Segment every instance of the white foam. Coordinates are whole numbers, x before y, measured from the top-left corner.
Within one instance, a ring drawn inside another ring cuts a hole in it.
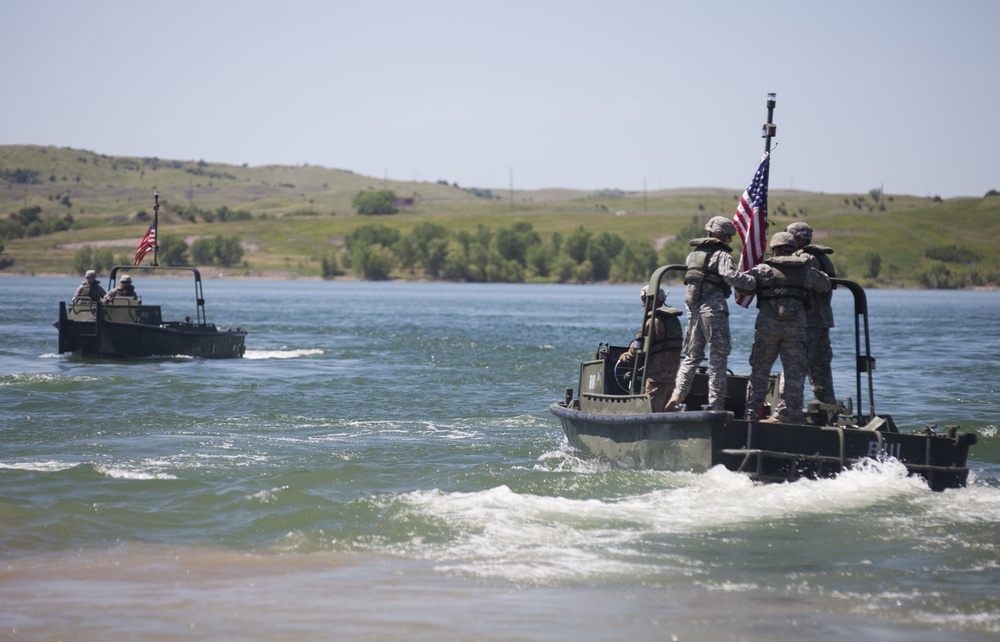
[[[414,541],[399,545],[399,553],[430,559],[442,570],[517,581],[542,583],[608,575],[662,571],[664,558],[651,560],[640,552],[654,542],[723,530],[750,530],[779,521],[865,513],[874,506],[904,504],[917,507],[917,511],[890,512],[885,518],[898,527],[912,520],[957,521],[998,518],[995,489],[960,489],[952,493],[933,493],[921,478],[907,475],[905,466],[894,460],[868,463],[832,479],[802,480],[794,483],[762,484],[719,466],[702,474],[612,470],[596,471],[595,475],[637,475],[635,481],[654,490],[608,498],[553,496],[515,492],[505,485],[476,492],[413,491],[394,498],[426,520],[446,522],[455,536],[444,542]],[[678,565],[690,572],[689,564],[678,559]],[[550,453],[546,458],[566,457],[560,453]],[[554,471],[562,475],[562,465]]]
[[[47,472],[56,472],[73,468],[80,464],[76,462],[48,461],[42,462],[37,462],[0,463],[0,469],[24,470],[28,471]]]
[[[101,465],[94,465],[96,471],[108,477],[119,479],[142,480],[158,480],[177,479],[176,476],[166,473],[156,473],[117,465],[113,466]]]
[[[246,350],[244,354],[244,358],[253,360],[268,359],[290,359],[305,356],[311,356],[323,354],[325,350],[319,349],[281,349],[277,350]]]

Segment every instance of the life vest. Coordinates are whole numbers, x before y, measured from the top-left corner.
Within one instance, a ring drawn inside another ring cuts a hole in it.
[[[82,302],[87,300],[97,302],[101,300],[105,293],[99,283],[95,282],[92,286],[88,281],[84,280],[78,288],[78,289],[74,296],[74,302]]]
[[[770,284],[760,287],[758,293],[758,308],[764,300],[787,298],[800,300],[806,303],[808,290],[805,286],[809,258],[805,256],[797,254],[795,255],[774,257],[763,262],[771,267],[774,279]]]
[[[835,253],[833,249],[826,246],[810,244],[798,251],[798,253],[807,253],[816,258],[820,264],[820,268],[828,277],[832,278],[836,277],[835,269],[832,260],[828,255]]]
[[[678,317],[684,313],[681,310],[672,306],[663,305],[655,310],[654,313],[664,326],[665,332],[663,336],[656,336],[651,348],[650,354],[655,354],[666,351],[679,351],[683,343],[683,332]]]
[[[684,279],[685,285],[694,285],[698,287],[698,299],[706,282],[720,287],[728,298],[731,293],[731,288],[718,273],[710,270],[708,266],[714,253],[719,251],[732,252],[732,248],[727,245],[720,240],[712,237],[691,240],[690,245],[697,248],[688,255],[686,262],[686,271]]]

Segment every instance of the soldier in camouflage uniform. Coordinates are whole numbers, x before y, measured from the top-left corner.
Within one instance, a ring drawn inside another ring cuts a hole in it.
[[[771,238],[772,258],[747,272],[756,280],[756,290],[759,310],[755,326],[755,334],[750,361],[752,369],[747,390],[746,418],[755,421],[766,396],[771,368],[780,354],[783,368],[783,384],[779,406],[783,411],[761,421],[767,423],[800,423],[804,420],[803,405],[803,391],[808,361],[806,330],[807,324],[805,302],[810,292],[829,292],[832,284],[824,273],[809,266],[807,257],[795,254],[797,245],[792,234],[780,231]]]
[[[110,303],[115,300],[115,298],[119,296],[136,298],[138,300],[138,296],[136,292],[130,275],[122,275],[119,282],[116,287],[106,294],[104,298],[105,303]]]
[[[687,270],[684,281],[686,285],[685,301],[689,316],[683,347],[685,356],[678,371],[674,391],[666,407],[667,412],[676,410],[690,391],[697,365],[704,359],[705,348],[709,346],[708,371],[709,382],[708,401],[713,410],[725,410],[728,357],[731,351],[728,300],[733,288],[752,289],[755,283],[753,277],[737,271],[732,259],[730,243],[736,231],[731,220],[717,215],[707,222],[705,228],[710,237],[691,240],[689,244],[695,248],[686,259]]]
[[[78,287],[74,294],[72,301],[74,303],[84,303],[89,301],[98,302],[105,296],[106,292],[100,284],[97,279],[96,271],[91,269],[86,271],[85,279]]]
[[[807,372],[814,397],[822,403],[835,404],[836,398],[834,390],[831,363],[833,355],[830,339],[830,329],[835,325],[831,305],[832,291],[819,293],[814,291],[809,293],[807,311],[807,338],[809,361]],[[829,255],[833,253],[832,249],[825,246],[812,244],[813,230],[809,225],[803,222],[796,222],[789,225],[785,231],[794,235],[798,250],[795,254],[808,257],[810,266],[825,273],[829,277],[836,277],[835,270]],[[777,410],[780,414],[783,409],[780,405]]]
[[[681,310],[665,304],[667,293],[662,288],[658,292],[653,318],[646,320],[645,329],[639,332],[627,351],[620,356],[619,361],[629,366],[633,366],[638,352],[643,346],[643,338],[652,331],[652,340],[648,364],[646,368],[644,390],[651,398],[651,407],[653,412],[662,412],[668,398],[674,390],[674,381],[680,361],[680,353],[682,341],[682,329],[678,317],[682,314]],[[640,293],[642,305],[646,307],[648,286],[644,286]]]

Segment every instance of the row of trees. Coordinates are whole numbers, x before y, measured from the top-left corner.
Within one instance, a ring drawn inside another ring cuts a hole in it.
[[[616,234],[607,232],[593,233],[581,227],[566,234],[555,232],[545,239],[527,222],[518,222],[509,227],[492,229],[480,224],[474,232],[465,231],[453,232],[438,223],[421,222],[406,236],[397,229],[381,223],[367,224],[357,228],[345,238],[346,252],[329,254],[323,258],[323,276],[328,278],[341,273],[341,265],[358,277],[370,280],[385,280],[396,270],[415,274],[420,273],[434,279],[475,282],[592,282],[597,281],[634,282],[646,279],[658,264],[659,256],[648,240],[626,241]]]
[[[18,212],[10,214],[6,219],[0,219],[0,241],[4,240],[17,239],[28,237],[34,237],[71,229],[74,221],[73,217],[69,212],[61,217],[42,218],[42,208],[38,206],[22,207]]]
[[[162,235],[158,241],[157,264],[167,266],[208,265],[233,266],[242,260],[244,251],[238,237],[221,235],[199,238],[189,246],[184,239],[176,235]],[[112,249],[107,247],[95,248],[86,244],[75,253],[73,264],[74,271],[81,274],[90,268],[101,272],[106,271],[115,265],[130,265],[134,258],[129,254],[121,254],[116,257]]]

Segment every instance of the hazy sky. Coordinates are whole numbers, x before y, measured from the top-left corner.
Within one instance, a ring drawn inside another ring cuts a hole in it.
[[[683,187],[745,188],[762,154],[766,93],[776,92],[778,136],[772,159],[771,188],[860,194],[882,185],[887,193],[975,197],[1000,186],[1000,37],[1000,2],[993,0],[843,0],[677,1],[415,0],[311,1],[195,0],[0,0],[3,105],[0,109],[0,144],[34,144],[87,149],[101,154],[256,165],[319,165],[392,180],[446,181],[468,187],[522,189],[553,187],[638,190]]]

